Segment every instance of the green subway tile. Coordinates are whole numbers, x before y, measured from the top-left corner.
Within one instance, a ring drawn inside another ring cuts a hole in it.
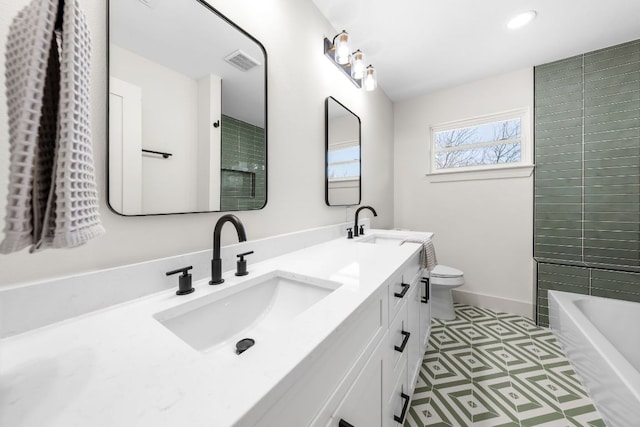
[[[620,282],[632,284],[636,286],[640,287],[640,273],[635,273],[618,271],[602,270],[593,270],[592,275],[593,279]]]
[[[538,246],[555,247],[581,247],[582,243],[582,240],[580,236],[576,237],[558,236],[551,236],[537,235],[536,238],[536,243]]]
[[[582,135],[570,135],[561,137],[543,138],[536,134],[535,139],[535,147],[544,147],[561,146],[577,144],[582,144]]]
[[[612,147],[608,146],[604,149],[594,150],[585,151],[584,155],[586,160],[597,159],[613,158],[626,157],[640,157],[640,144],[636,147]]]
[[[552,184],[554,180],[570,179],[581,178],[582,174],[580,168],[577,168],[569,170],[563,170],[559,171],[555,170],[539,170],[536,166],[536,181],[540,181],[541,184],[548,181]],[[563,185],[558,180],[554,185],[571,187],[576,185],[575,183],[570,183],[567,185]],[[579,182],[577,185],[582,185]]]
[[[549,327],[549,320],[548,316],[540,315],[538,317],[538,321],[537,325],[540,326],[545,327]]]
[[[582,66],[583,59],[582,55],[578,55],[573,57],[568,58],[541,65],[534,67],[535,78],[539,79],[549,75],[559,76],[569,73],[571,69],[581,68]]]
[[[549,282],[539,279],[538,283],[540,288],[548,290],[555,290],[580,294],[588,294],[589,292],[588,282],[583,285],[576,285],[565,283]]]
[[[603,159],[592,159],[584,161],[584,167],[585,171],[593,169],[606,169],[629,168],[636,167],[640,166],[640,157],[633,156],[631,157],[622,157]]]
[[[541,98],[535,97],[535,108],[544,107],[555,105],[560,102],[567,103],[565,102],[579,101],[583,101],[583,94],[581,90],[580,92],[576,92],[567,94],[560,96]]]
[[[584,200],[585,204],[600,204],[605,203],[616,204],[627,204],[631,202],[638,204],[640,203],[639,195],[619,194],[594,194],[590,192],[585,192]],[[630,211],[634,212],[636,210],[629,210],[625,207],[623,211]],[[596,211],[598,210],[592,209],[589,211]],[[624,185],[621,190],[624,191]]]
[[[571,246],[549,245],[542,243],[536,241],[535,246],[535,250],[546,253],[561,254],[577,256],[581,256],[582,254],[581,239],[574,239],[575,245]],[[598,254],[594,254],[595,257]]]
[[[600,49],[584,54],[584,58],[585,62],[594,63],[592,62],[607,61],[613,59],[619,56],[625,56],[637,51],[640,49],[640,40],[634,40],[628,42]]]
[[[629,197],[625,203],[584,203],[584,209],[585,215],[591,213],[605,213],[609,212],[625,214],[629,214],[631,215],[640,213],[640,206],[637,197]],[[558,212],[561,210],[551,210],[554,212]],[[562,209],[568,209],[564,205]]]
[[[626,119],[615,119],[601,123],[595,124],[585,124],[584,128],[584,132],[587,134],[603,132],[625,130],[630,129],[634,129],[637,131],[640,127],[640,116]],[[636,136],[640,135],[640,133],[636,132]]]
[[[573,221],[569,220],[560,220],[552,221],[540,219],[537,218],[535,222],[536,226],[541,232],[547,229],[552,230],[560,229],[565,230],[576,230],[580,231],[582,228],[582,224],[580,220],[580,216],[577,216],[578,220]]]
[[[600,115],[614,113],[622,113],[628,111],[632,112],[635,111],[640,110],[640,100],[634,100],[630,101],[625,101],[616,103],[597,106],[592,106],[584,109],[585,117],[587,118]]]
[[[580,120],[577,125],[575,123],[573,126],[557,128],[557,129],[544,129],[536,128],[536,140],[554,139],[559,138],[577,136],[582,134],[582,125]]]
[[[634,214],[629,212],[621,213],[616,213],[608,212],[604,213],[600,212],[585,211],[584,216],[585,223],[586,222],[629,222],[633,223],[638,221],[637,217],[634,218]]]
[[[639,132],[637,128],[630,129],[622,130],[617,130],[605,132],[599,132],[587,133],[584,135],[584,139],[585,143],[590,142],[606,142],[612,140],[624,139],[631,138],[636,138],[639,136]]]
[[[605,195],[611,192],[618,194],[638,194],[640,182],[639,176],[634,174],[638,171],[632,166],[622,168],[612,168],[607,170],[597,169],[591,169],[585,170],[584,176],[585,186],[585,191],[594,194],[602,194],[603,192],[598,190],[604,190]],[[624,175],[625,172],[632,173],[635,175]]]
[[[592,107],[596,107],[613,104],[634,101],[640,100],[640,91],[636,90],[633,90],[628,92],[619,92],[604,96],[596,97],[585,97],[584,101],[584,105],[585,109]]]
[[[620,260],[638,260],[638,249],[632,250],[613,249],[607,248],[598,248],[584,247],[584,253],[585,259],[588,257],[604,259],[613,260],[615,259]]]
[[[637,81],[626,81],[622,83],[614,86],[594,87],[588,90],[585,89],[584,96],[585,99],[597,98],[629,92],[638,92],[639,90]]]
[[[536,221],[540,220],[545,221],[581,221],[582,217],[582,213],[574,214],[561,213],[547,212],[541,212],[536,209],[535,215]]]
[[[638,67],[633,71],[621,74],[608,74],[598,79],[593,77],[595,75],[586,75],[584,86],[585,91],[590,91],[594,89],[608,87],[612,87],[624,84],[636,82],[634,83],[640,82],[640,67]]]
[[[605,71],[615,72],[616,68],[622,66],[632,64],[636,64],[636,70],[640,68],[637,64],[640,60],[640,52],[636,51],[631,51],[621,55],[618,53],[614,55],[609,55],[611,56],[608,60],[597,59],[591,56],[585,56],[585,66],[584,64],[585,77],[596,72]]]
[[[542,187],[536,188],[535,196],[537,200],[540,196],[540,200],[543,201],[542,197],[547,196],[582,196],[582,187],[578,186],[574,186],[572,187]]]
[[[581,144],[575,143],[570,145],[550,146],[538,145],[535,150],[536,154],[536,157],[552,156],[565,154],[570,153],[582,153],[582,148]]]
[[[585,249],[594,250],[604,249],[609,250],[635,251],[637,257],[640,246],[640,236],[636,235],[631,237],[631,239],[627,240],[617,240],[616,237],[630,237],[628,236],[609,236],[609,238],[605,239],[585,238],[584,245]]]
[[[535,197],[535,203],[541,205],[548,205],[565,203],[572,204],[582,204],[582,194],[574,195],[543,195],[537,193]]]
[[[582,79],[580,78],[577,83],[561,85],[555,87],[551,87],[546,89],[536,86],[535,95],[536,101],[540,101],[548,98],[552,98],[563,97],[571,95],[576,94],[582,97],[582,93],[583,89]]]
[[[594,71],[589,73],[585,73],[584,77],[585,85],[585,97],[591,97],[594,90],[598,90],[613,84],[613,82],[618,81],[618,86],[622,86],[630,83],[629,90],[637,90],[637,87],[633,87],[633,83],[637,83],[637,73],[640,69],[638,61],[628,64],[618,65],[614,67],[610,67],[599,71]],[[622,89],[618,92],[625,92],[628,90]],[[623,77],[620,79],[614,79],[619,76]],[[610,94],[615,92],[606,92]]]
[[[552,238],[569,238],[580,239],[582,236],[582,229],[571,229],[549,228],[541,228],[536,223],[536,237],[537,241],[544,241],[541,239]]]
[[[574,276],[584,278],[589,278],[589,269],[582,267],[570,266],[554,264],[544,263],[539,263],[538,269],[540,273],[553,275]]]
[[[536,95],[537,97],[539,93],[545,93],[551,90],[576,85],[580,85],[580,91],[583,79],[581,68],[573,68],[570,73],[564,73],[558,77],[560,75],[553,75],[553,79],[549,74],[549,78],[541,79],[536,79],[535,83]]]
[[[578,99],[570,101],[564,101],[556,104],[550,103],[544,106],[536,106],[535,111],[535,118],[551,116],[561,113],[583,112],[583,99]]]
[[[536,212],[542,213],[546,213],[579,214],[582,212],[582,206],[579,202],[577,203],[554,203],[546,204],[540,203],[536,204]]]
[[[580,160],[576,158],[576,160],[561,162],[549,162],[545,164],[536,165],[536,171],[537,173],[557,171],[580,170],[582,169],[582,164]]]
[[[631,120],[631,124],[633,125],[633,120],[639,120],[640,114],[640,109],[633,110],[624,110],[612,111],[608,113],[588,116],[585,110],[585,117],[584,121],[585,127],[596,125],[600,125],[604,123],[615,122],[619,122],[627,120]]]
[[[572,118],[561,120],[557,120],[552,122],[542,123],[536,123],[536,135],[540,136],[540,132],[547,132],[553,130],[563,129],[570,128],[581,128],[582,124],[582,116],[577,118]],[[571,133],[572,136],[575,133]]]
[[[573,110],[557,113],[545,115],[540,115],[536,113],[535,121],[536,129],[556,122],[563,121],[572,120],[576,119],[581,120],[583,116],[582,110]]]

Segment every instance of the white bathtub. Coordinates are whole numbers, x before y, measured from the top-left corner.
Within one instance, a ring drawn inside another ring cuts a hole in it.
[[[640,425],[640,303],[631,302],[549,290],[549,306],[550,326],[562,345],[569,359],[572,363],[609,427],[627,427]]]

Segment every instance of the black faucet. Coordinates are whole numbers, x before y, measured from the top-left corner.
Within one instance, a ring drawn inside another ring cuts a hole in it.
[[[222,279],[222,261],[220,257],[220,248],[221,244],[220,240],[220,236],[223,225],[227,222],[231,222],[236,229],[239,241],[242,242],[247,240],[244,227],[240,220],[235,215],[227,214],[219,218],[215,226],[213,234],[213,257],[211,261],[211,280],[209,281],[209,285],[217,285],[223,283],[225,279]]]
[[[373,214],[373,215],[377,217],[377,214],[374,208],[370,206],[362,206],[356,210],[355,215],[354,233],[354,237],[358,237],[359,236],[358,225],[358,220],[359,212],[364,209],[369,209]]]

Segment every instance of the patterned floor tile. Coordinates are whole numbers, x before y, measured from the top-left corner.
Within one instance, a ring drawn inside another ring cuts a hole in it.
[[[531,426],[558,427],[572,426],[607,427],[589,398],[552,332],[547,328],[537,326],[530,320],[519,316],[461,304],[455,304],[457,319],[449,321],[434,320],[429,341],[405,426],[416,427],[436,426],[449,427],[527,427]]]

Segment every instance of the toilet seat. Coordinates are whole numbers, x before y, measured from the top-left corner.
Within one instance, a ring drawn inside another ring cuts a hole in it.
[[[443,265],[437,265],[430,273],[430,279],[431,283],[435,285],[456,287],[464,284],[464,273],[457,269]]]
[[[430,272],[430,277],[439,277],[448,278],[459,277],[463,276],[463,272],[455,268],[439,264]]]

